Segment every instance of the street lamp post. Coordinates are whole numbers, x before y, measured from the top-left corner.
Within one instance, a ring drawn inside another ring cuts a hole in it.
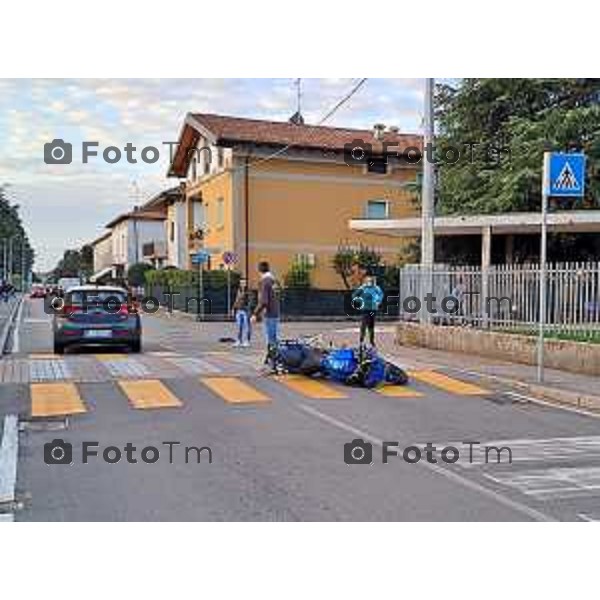
[[[426,78],[425,84],[424,144],[422,188],[421,201],[422,205],[421,212],[422,221],[421,228],[421,303],[426,295],[422,292],[432,292],[434,257],[434,168],[433,161],[428,161],[426,149],[429,145],[433,148],[434,136],[434,114],[433,110],[434,78]],[[420,321],[429,322],[429,313],[421,308]]]

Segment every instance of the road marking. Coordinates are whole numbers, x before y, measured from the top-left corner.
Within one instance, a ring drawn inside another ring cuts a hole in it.
[[[56,380],[72,379],[72,376],[68,367],[64,360],[53,358],[52,360],[44,359],[29,360],[29,376],[31,381]]]
[[[14,515],[11,513],[3,513],[5,514],[0,514],[0,523],[5,522],[14,522]]]
[[[97,360],[102,361],[109,361],[129,359],[129,355],[124,353],[113,353],[109,354],[107,353],[105,354],[95,354],[93,355]]]
[[[20,327],[22,314],[25,302],[22,300],[17,311],[15,326],[13,334],[13,338],[12,351],[14,354],[18,354],[20,349]]]
[[[194,375],[206,373],[217,373],[221,372],[221,369],[214,365],[202,359],[193,357],[182,357],[172,358],[168,357],[164,359],[186,373]]]
[[[254,387],[235,377],[205,377],[200,380],[228,403],[246,403],[269,402],[270,398]]]
[[[543,513],[520,502],[507,497],[495,491],[485,487],[469,479],[450,469],[425,461],[420,461],[417,465],[428,469],[470,490],[493,499],[497,502],[509,508],[527,516],[536,521],[555,521],[552,517]],[[299,409],[337,428],[371,443],[383,449],[384,441],[373,436],[368,432],[361,430],[319,411],[313,407],[302,404],[297,404]]]
[[[138,360],[127,357],[115,359],[101,360],[102,363],[108,370],[113,377],[144,377],[150,375],[150,372],[146,366]]]
[[[181,407],[182,403],[163,383],[158,380],[121,380],[117,382],[128,398],[133,408],[138,409],[153,409],[158,408]]]
[[[582,521],[591,522],[596,522],[599,520],[598,519],[588,515],[584,513],[578,513],[578,515],[577,515]]]
[[[380,387],[375,390],[379,394],[390,397],[405,398],[415,398],[422,397],[424,394],[418,391],[413,388],[408,387],[399,385],[385,385]]]
[[[497,483],[518,489],[521,493],[539,498],[568,497],[585,494],[596,494],[600,488],[600,467],[559,467],[555,468],[533,469],[516,474],[508,473],[498,473],[494,475],[487,473],[482,474],[487,478]]]
[[[415,379],[422,382],[433,386],[453,394],[464,395],[482,395],[489,394],[489,391],[473,384],[452,378],[444,374],[431,370],[417,370],[415,371],[410,371],[409,375]]]
[[[16,415],[6,415],[4,419],[3,433],[0,445],[0,503],[11,502],[15,501],[15,489],[17,473],[18,443],[18,419]]]
[[[342,392],[337,388],[306,376],[298,375],[281,375],[274,378],[292,390],[300,394],[310,398],[321,399],[338,399],[347,398],[346,394]]]
[[[32,360],[48,360],[57,359],[57,355],[53,353],[32,353],[28,355],[28,358]]]
[[[32,417],[44,417],[83,413],[88,412],[80,396],[76,386],[72,383],[32,383],[30,386],[31,391],[32,411]]]

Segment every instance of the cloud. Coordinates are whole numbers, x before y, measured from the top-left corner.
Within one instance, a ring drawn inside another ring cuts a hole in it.
[[[286,121],[295,111],[297,101],[295,79],[280,79],[0,79],[0,181],[13,183],[18,202],[23,206],[38,255],[38,263],[46,268],[52,267],[66,246],[93,238],[116,213],[127,209],[134,203],[128,191],[132,180],[137,182],[144,194],[151,195],[175,182],[166,178],[168,153],[165,149],[158,163],[130,165],[123,159],[120,164],[109,166],[99,160],[83,166],[79,159],[67,166],[50,166],[43,163],[43,144],[57,137],[73,143],[74,156],[80,156],[81,141],[89,140],[99,141],[101,149],[111,145],[122,147],[129,141],[140,150],[147,145],[161,146],[162,142],[176,140],[186,112],[201,111]],[[405,131],[419,130],[421,118],[422,79],[391,80],[372,79],[326,124],[369,129],[375,122],[398,125]],[[340,78],[314,79],[302,79],[302,109],[308,123],[317,123],[355,84],[358,79]]]

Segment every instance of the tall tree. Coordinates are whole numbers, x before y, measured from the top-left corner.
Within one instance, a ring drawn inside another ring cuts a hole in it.
[[[438,213],[488,213],[539,209],[541,200],[542,157],[544,151],[583,151],[588,157],[586,196],[577,208],[597,207],[600,202],[600,79],[465,79],[455,85],[440,85],[436,94],[436,109],[439,128],[437,147],[441,149],[452,145],[466,152],[456,164],[441,163],[438,167]]]
[[[6,260],[8,266],[7,273],[1,273],[1,277],[6,277],[9,273],[20,274],[23,269],[27,272],[31,269],[34,258],[34,252],[30,244],[27,233],[23,225],[19,212],[19,206],[16,204],[11,204],[7,195],[7,185],[0,185],[0,250],[2,253],[0,256],[0,272],[2,271]],[[12,265],[7,262],[12,256]],[[12,248],[12,252],[8,251]]]

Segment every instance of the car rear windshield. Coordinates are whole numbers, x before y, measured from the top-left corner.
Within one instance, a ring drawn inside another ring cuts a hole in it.
[[[67,296],[66,303],[76,306],[97,306],[101,305],[106,306],[111,309],[127,304],[127,296],[123,292],[102,290],[103,291],[95,291],[80,291],[68,293]]]

